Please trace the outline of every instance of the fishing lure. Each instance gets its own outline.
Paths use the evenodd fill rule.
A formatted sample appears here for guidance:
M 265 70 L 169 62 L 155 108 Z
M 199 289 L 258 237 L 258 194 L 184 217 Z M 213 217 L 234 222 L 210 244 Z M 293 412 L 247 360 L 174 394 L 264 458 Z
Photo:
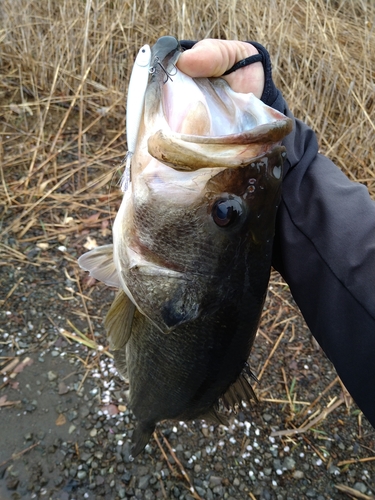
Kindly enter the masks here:
M 128 151 L 126 158 L 126 165 L 124 174 L 121 183 L 121 189 L 125 192 L 130 181 L 130 168 L 131 158 L 134 153 L 137 142 L 138 134 L 143 110 L 145 93 L 148 81 L 151 56 L 151 51 L 150 46 L 146 44 L 139 51 L 134 64 L 129 82 L 126 113 L 126 127 Z

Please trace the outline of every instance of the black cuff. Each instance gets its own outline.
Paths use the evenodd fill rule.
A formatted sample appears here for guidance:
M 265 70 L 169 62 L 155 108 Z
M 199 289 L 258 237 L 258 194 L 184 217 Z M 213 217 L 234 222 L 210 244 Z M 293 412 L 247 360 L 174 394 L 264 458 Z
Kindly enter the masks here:
M 224 76 L 230 74 L 248 65 L 252 64 L 256 62 L 262 62 L 263 60 L 263 54 L 259 53 L 248 57 L 236 63 L 228 70 L 221 76 Z
M 247 41 L 257 49 L 260 54 L 262 54 L 262 62 L 264 70 L 265 76 L 265 84 L 261 99 L 264 103 L 270 106 L 274 106 L 274 104 L 277 99 L 279 93 L 272 79 L 272 67 L 269 53 L 262 45 L 257 42 L 251 41 Z

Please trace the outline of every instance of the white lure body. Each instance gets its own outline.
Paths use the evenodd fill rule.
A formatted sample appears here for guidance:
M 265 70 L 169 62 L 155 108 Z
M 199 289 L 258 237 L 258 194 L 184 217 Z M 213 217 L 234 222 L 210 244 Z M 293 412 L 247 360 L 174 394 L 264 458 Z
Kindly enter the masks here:
M 127 101 L 126 116 L 126 126 L 128 153 L 133 154 L 136 146 L 141 117 L 143 112 L 144 100 L 145 93 L 148 81 L 151 56 L 151 50 L 149 45 L 144 45 L 140 50 L 136 58 L 131 75 L 129 84 Z
M 148 82 L 151 54 L 150 46 L 146 44 L 140 50 L 136 58 L 132 71 L 129 83 L 126 110 L 126 128 L 128 152 L 126 158 L 126 167 L 121 182 L 121 188 L 124 193 L 127 189 L 130 181 L 130 170 L 131 158 L 135 151 L 141 119 L 143 111 L 145 93 Z

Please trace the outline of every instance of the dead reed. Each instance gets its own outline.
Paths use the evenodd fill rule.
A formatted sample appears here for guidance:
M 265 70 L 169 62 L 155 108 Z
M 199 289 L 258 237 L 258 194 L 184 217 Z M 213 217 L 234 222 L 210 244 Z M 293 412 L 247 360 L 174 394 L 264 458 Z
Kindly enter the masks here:
M 375 102 L 374 98 L 375 38 L 374 26 L 375 6 L 371 0 L 330 1 L 320 0 L 298 2 L 291 0 L 214 2 L 135 0 L 96 1 L 46 0 L 39 2 L 24 0 L 4 0 L 1 7 L 0 56 L 1 73 L 0 88 L 0 159 L 1 169 L 0 202 L 3 207 L 1 234 L 13 235 L 19 241 L 51 240 L 58 235 L 61 241 L 80 224 L 84 207 L 98 211 L 108 218 L 116 207 L 114 203 L 119 162 L 126 150 L 124 135 L 125 98 L 129 73 L 137 50 L 144 42 L 152 43 L 162 34 L 173 34 L 180 38 L 200 39 L 206 37 L 215 37 L 259 40 L 269 48 L 274 64 L 274 78 L 296 116 L 308 122 L 318 133 L 322 151 L 331 157 L 350 178 L 367 184 L 371 194 L 375 196 Z

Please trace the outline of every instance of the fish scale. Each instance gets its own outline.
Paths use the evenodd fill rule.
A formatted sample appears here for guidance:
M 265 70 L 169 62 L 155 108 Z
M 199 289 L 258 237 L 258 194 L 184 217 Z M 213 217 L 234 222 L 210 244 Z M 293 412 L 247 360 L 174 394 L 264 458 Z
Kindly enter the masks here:
M 144 208 L 140 207 L 136 207 L 135 212 L 135 220 L 140 241 L 149 251 L 179 268 L 186 268 L 187 263 L 186 258 L 186 251 L 189 251 L 190 255 L 196 256 L 195 265 L 199 262 L 202 268 L 206 260 L 212 260 L 212 244 L 204 239 L 200 239 L 199 236 L 202 230 L 199 217 L 198 219 L 193 212 L 179 211 L 175 210 L 175 217 L 180 220 L 178 226 L 168 223 L 164 223 L 164 216 L 165 210 L 163 207 L 150 213 L 147 204 Z M 173 255 L 171 257 L 171 251 L 173 251 Z

